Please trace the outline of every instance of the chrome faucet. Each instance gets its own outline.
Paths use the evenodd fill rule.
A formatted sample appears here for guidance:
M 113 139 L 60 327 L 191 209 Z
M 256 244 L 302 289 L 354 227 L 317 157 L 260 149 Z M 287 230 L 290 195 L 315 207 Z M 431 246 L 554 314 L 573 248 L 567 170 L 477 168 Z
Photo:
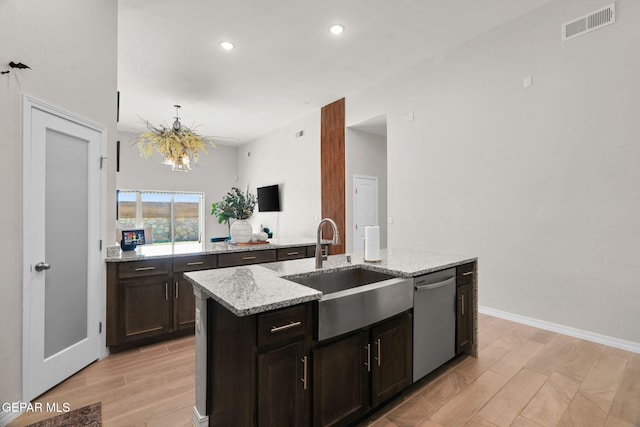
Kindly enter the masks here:
M 320 221 L 317 230 L 317 240 L 315 254 L 315 268 L 322 268 L 323 259 L 322 250 L 322 227 L 324 223 L 328 223 L 331 225 L 333 233 L 333 238 L 331 242 L 332 245 L 338 245 L 341 243 L 339 234 L 336 223 L 330 218 L 325 218 Z

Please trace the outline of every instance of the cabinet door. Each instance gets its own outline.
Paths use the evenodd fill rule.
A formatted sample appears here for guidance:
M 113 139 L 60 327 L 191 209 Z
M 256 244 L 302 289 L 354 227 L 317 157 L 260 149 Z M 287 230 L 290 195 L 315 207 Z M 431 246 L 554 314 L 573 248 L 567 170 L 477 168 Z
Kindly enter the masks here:
M 359 332 L 322 347 L 313 350 L 313 426 L 322 426 L 342 425 L 354 420 L 368 409 L 369 373 L 366 364 L 371 359 L 367 357 L 368 342 L 366 339 L 369 333 Z
M 406 314 L 400 317 L 390 320 L 372 329 L 371 351 L 372 367 L 372 405 L 375 406 L 391 397 L 412 383 L 412 323 L 410 314 Z
M 304 341 L 299 341 L 258 355 L 258 425 L 262 427 L 303 427 L 308 425 L 307 416 L 306 394 L 308 387 L 308 359 L 304 353 Z
M 194 328 L 195 324 L 195 296 L 192 284 L 183 277 L 182 273 L 174 274 L 173 298 L 174 308 L 173 310 L 174 330 L 179 330 L 183 329 Z
M 472 345 L 473 324 L 472 313 L 472 284 L 467 284 L 457 287 L 457 303 L 456 326 L 456 353 L 470 353 Z
M 171 291 L 169 287 L 169 277 L 162 275 L 141 277 L 132 280 L 120 281 L 122 293 L 120 318 L 121 332 L 121 342 L 134 341 L 138 339 L 159 335 L 171 331 L 171 303 L 170 299 Z

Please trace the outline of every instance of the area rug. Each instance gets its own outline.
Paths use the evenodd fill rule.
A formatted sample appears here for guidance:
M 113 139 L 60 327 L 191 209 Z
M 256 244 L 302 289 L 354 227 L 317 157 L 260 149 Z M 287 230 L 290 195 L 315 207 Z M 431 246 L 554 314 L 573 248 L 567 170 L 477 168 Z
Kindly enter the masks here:
M 102 427 L 101 416 L 101 403 L 99 402 L 59 415 L 27 426 L 28 427 Z

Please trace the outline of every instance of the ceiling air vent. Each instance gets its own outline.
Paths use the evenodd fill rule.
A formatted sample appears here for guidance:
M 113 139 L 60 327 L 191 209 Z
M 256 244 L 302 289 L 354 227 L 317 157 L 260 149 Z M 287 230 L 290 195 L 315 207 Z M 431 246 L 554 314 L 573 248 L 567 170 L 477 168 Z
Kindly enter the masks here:
M 562 40 L 564 41 L 569 39 L 592 31 L 611 24 L 615 23 L 615 3 L 569 22 L 562 25 Z

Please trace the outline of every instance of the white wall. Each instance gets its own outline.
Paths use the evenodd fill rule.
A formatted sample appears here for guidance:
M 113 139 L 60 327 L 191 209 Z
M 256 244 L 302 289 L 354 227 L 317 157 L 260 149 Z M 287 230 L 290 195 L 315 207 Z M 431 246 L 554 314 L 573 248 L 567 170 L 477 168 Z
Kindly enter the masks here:
M 618 0 L 616 24 L 563 43 L 560 39 L 561 24 L 611 3 L 599 0 L 559 0 L 346 99 L 348 125 L 386 111 L 388 119 L 388 171 L 389 215 L 395 218 L 389 229 L 389 247 L 403 246 L 479 256 L 479 302 L 483 306 L 640 343 L 639 314 L 640 287 L 632 272 L 637 260 L 640 237 L 640 191 L 638 100 L 640 96 L 640 55 L 640 1 Z M 523 77 L 533 75 L 533 87 L 523 90 Z M 404 122 L 403 115 L 415 111 L 415 121 Z
M 0 318 L 0 402 L 18 401 L 21 397 L 22 299 L 21 177 L 22 173 L 21 138 L 21 95 L 26 94 L 108 127 L 108 157 L 115 155 L 117 36 L 117 1 L 99 0 L 88 2 L 81 0 L 68 0 L 53 2 L 30 0 L 1 0 L 0 5 L 0 38 L 2 45 L 0 52 L 0 68 L 4 71 L 10 61 L 22 62 L 30 66 L 31 70 L 12 70 L 9 74 L 0 76 L 0 127 L 2 131 L 3 165 L 0 169 L 0 222 L 4 224 L 0 249 L 3 277 L 1 283 Z M 110 173 L 107 179 L 107 191 L 113 193 L 115 176 Z M 105 214 L 113 221 L 114 211 L 110 209 Z
M 237 170 L 236 165 L 237 148 L 228 146 L 218 145 L 214 147 L 207 147 L 207 154 L 201 153 L 197 163 L 192 163 L 192 169 L 188 172 L 173 172 L 169 166 L 162 164 L 162 158 L 155 153 L 153 158 L 146 159 L 141 157 L 136 144 L 137 134 L 118 132 L 118 138 L 120 142 L 120 170 L 117 174 L 117 189 L 175 191 L 200 192 L 205 194 L 204 210 L 205 216 L 205 243 L 212 237 L 228 236 L 228 228 L 226 224 L 219 225 L 215 216 L 210 215 L 212 203 L 220 201 L 223 197 L 236 183 Z M 108 202 L 115 204 L 115 197 Z
M 238 166 L 239 188 L 245 190 L 247 186 L 255 195 L 257 187 L 278 184 L 280 188 L 281 213 L 270 212 L 260 213 L 256 209 L 251 222 L 256 232 L 261 224 L 274 231 L 274 237 L 284 238 L 291 237 L 314 237 L 321 211 L 320 138 L 320 110 L 319 110 L 245 145 L 238 149 Z M 304 137 L 295 139 L 295 133 L 300 130 L 304 130 Z
M 386 137 L 354 129 L 346 128 L 345 133 L 345 194 L 346 232 L 346 252 L 354 252 L 354 224 L 353 199 L 354 175 L 361 175 L 378 177 L 378 224 L 380 228 L 380 248 L 387 248 L 387 150 Z

